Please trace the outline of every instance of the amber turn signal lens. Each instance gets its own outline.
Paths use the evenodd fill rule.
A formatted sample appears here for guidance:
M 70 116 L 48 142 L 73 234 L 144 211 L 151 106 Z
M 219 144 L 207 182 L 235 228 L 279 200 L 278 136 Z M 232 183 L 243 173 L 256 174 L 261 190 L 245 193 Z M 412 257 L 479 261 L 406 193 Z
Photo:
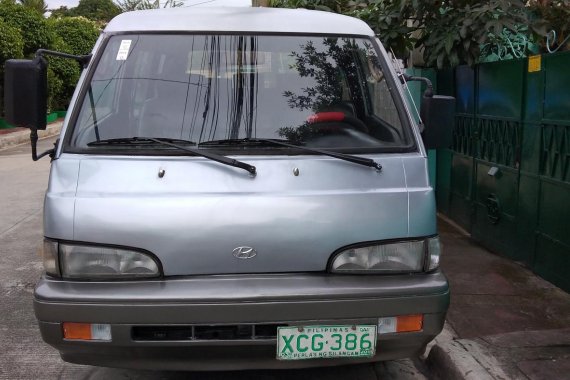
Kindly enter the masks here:
M 81 323 L 63 322 L 63 333 L 65 339 L 84 340 L 92 340 L 91 329 L 91 324 L 87 323 Z
M 421 331 L 423 327 L 423 315 L 406 315 L 402 316 L 397 316 L 397 325 L 396 332 L 406 332 Z

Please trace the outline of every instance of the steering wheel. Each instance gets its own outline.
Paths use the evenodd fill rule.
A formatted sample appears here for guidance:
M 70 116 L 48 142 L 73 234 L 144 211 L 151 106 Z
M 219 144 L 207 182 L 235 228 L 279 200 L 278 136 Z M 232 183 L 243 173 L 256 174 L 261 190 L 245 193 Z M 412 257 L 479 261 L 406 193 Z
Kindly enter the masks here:
M 343 112 L 333 111 L 331 112 L 319 112 L 308 117 L 307 122 L 310 126 L 322 131 L 327 131 L 334 132 L 346 128 L 350 128 L 355 129 L 364 133 L 369 134 L 368 127 L 360 120 L 355 117 Z

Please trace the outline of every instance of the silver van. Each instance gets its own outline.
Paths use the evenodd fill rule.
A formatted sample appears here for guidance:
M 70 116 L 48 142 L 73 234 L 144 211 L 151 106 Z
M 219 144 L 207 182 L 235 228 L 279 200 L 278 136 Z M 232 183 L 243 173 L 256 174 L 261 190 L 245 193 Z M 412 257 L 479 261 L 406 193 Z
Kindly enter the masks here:
M 455 99 L 433 95 L 428 87 L 422 103 L 423 124 L 417 125 L 407 104 L 401 82 L 386 52 L 369 27 L 357 19 L 326 12 L 261 8 L 182 8 L 124 13 L 109 22 L 90 55 L 76 56 L 40 49 L 33 60 L 11 60 L 6 63 L 6 114 L 9 122 L 31 128 L 33 160 L 49 154 L 53 162 L 45 199 L 43 259 L 45 270 L 34 293 L 34 308 L 43 339 L 58 350 L 65 361 L 101 366 L 152 369 L 205 370 L 323 366 L 393 359 L 416 355 L 441 331 L 449 302 L 449 286 L 439 267 L 440 245 L 437 233 L 434 191 L 428 179 L 426 149 L 449 144 Z M 55 148 L 41 154 L 36 153 L 37 130 L 45 128 L 47 55 L 76 59 L 84 68 Z

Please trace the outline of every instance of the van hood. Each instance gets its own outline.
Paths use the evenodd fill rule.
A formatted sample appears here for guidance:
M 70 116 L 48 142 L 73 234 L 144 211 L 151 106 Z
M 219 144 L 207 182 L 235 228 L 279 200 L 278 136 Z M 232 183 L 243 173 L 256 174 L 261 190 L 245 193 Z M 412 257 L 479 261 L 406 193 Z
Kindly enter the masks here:
M 125 246 L 147 250 L 156 255 L 161 262 L 165 276 L 180 275 L 325 271 L 332 253 L 348 245 L 364 242 L 431 235 L 436 232 L 434 195 L 427 178 L 426 159 L 418 154 L 396 155 L 368 155 L 382 164 L 382 171 L 327 157 L 315 156 L 242 156 L 238 158 L 257 167 L 258 175 L 253 177 L 245 171 L 197 157 L 108 157 L 64 154 L 53 163 L 45 205 L 44 226 L 46 237 L 72 241 Z M 251 247 L 257 254 L 249 259 L 236 258 L 237 247 Z M 164 173 L 162 179 L 158 174 L 162 169 Z

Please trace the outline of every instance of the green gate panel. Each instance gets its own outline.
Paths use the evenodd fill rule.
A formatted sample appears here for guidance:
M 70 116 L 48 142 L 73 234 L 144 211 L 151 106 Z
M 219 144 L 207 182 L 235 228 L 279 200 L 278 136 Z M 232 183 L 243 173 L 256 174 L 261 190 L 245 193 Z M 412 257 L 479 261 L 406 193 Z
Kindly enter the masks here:
M 545 88 L 548 90 L 544 92 L 544 119 L 551 121 L 570 120 L 570 52 L 561 53 L 548 55 L 543 57 L 544 62 Z
M 570 292 L 570 277 L 568 274 L 568 268 L 570 268 L 570 247 L 553 240 L 547 236 L 538 233 L 537 239 L 536 260 L 533 269 L 537 274 L 563 289 L 567 292 Z
M 476 123 L 476 138 L 474 144 L 474 156 L 484 160 L 515 168 L 519 168 L 520 160 L 521 131 L 520 122 L 506 119 L 499 119 L 479 117 Z
M 544 82 L 545 79 L 543 66 L 540 71 L 528 72 L 528 60 L 526 66 L 527 69 L 525 75 L 525 94 L 523 102 L 523 120 L 530 122 L 540 123 L 543 117 Z
M 462 227 L 467 231 L 471 231 L 472 197 L 471 198 L 473 162 L 472 157 L 454 153 L 452 157 L 451 182 L 450 190 L 449 215 Z
M 453 151 L 460 153 L 464 155 L 473 156 L 476 154 L 476 147 L 477 131 L 476 120 L 473 115 L 457 115 L 455 119 L 455 123 L 453 131 L 453 143 L 452 147 Z
M 456 88 L 455 92 L 456 102 L 456 110 L 458 114 L 475 114 L 475 73 L 474 69 L 468 66 L 458 66 L 455 71 L 455 80 Z
M 509 60 L 483 64 L 478 66 L 477 78 L 478 82 L 477 87 L 477 114 L 488 116 L 510 118 L 517 120 L 521 118 L 522 112 L 523 86 L 524 71 L 526 64 L 524 60 Z
M 546 177 L 561 181 L 570 182 L 570 125 L 554 125 L 548 124 L 542 126 L 542 138 L 541 136 L 542 146 L 540 172 Z M 570 183 L 568 183 L 568 189 L 570 192 Z
M 522 134 L 521 120 L 523 104 L 524 74 L 526 64 L 524 60 L 513 60 L 477 65 L 475 137 L 473 143 L 473 154 L 475 158 L 474 205 L 472 236 L 483 245 L 495 252 L 521 262 L 526 258 L 516 249 L 517 225 L 518 188 Z
M 484 245 L 494 251 L 518 261 L 524 260 L 518 254 L 513 243 L 516 239 L 516 223 L 518 176 L 518 170 L 486 161 L 476 160 L 476 187 L 474 199 L 475 203 L 475 212 L 472 230 L 472 236 Z
M 569 221 L 570 211 L 570 188 L 569 184 L 548 180 L 543 180 L 541 185 L 540 196 L 538 226 L 538 232 L 549 236 L 553 239 L 558 241 L 570 247 L 570 225 Z
M 536 244 L 536 230 L 538 221 L 540 186 L 540 178 L 536 175 L 528 175 L 521 172 L 519 179 L 519 187 L 517 203 L 517 212 L 515 245 L 517 248 L 520 260 L 530 267 L 534 264 Z
M 437 208 L 443 213 L 449 216 L 450 209 L 449 206 L 449 202 L 451 187 L 451 172 L 453 151 L 449 149 L 438 149 L 436 158 L 437 166 L 436 170 L 437 184 L 436 194 Z
M 570 291 L 570 168 L 570 52 L 543 55 L 540 70 L 528 73 L 528 60 L 513 60 L 482 64 L 472 69 L 465 66 L 457 67 L 453 76 L 448 70 L 438 72 L 437 81 L 444 94 L 456 95 L 457 113 L 453 136 L 452 150 L 440 150 L 437 160 L 437 177 L 439 184 L 436 195 L 439 209 L 472 234 L 479 243 L 495 252 L 526 264 L 538 274 L 564 289 Z
M 471 231 L 472 214 L 473 150 L 475 135 L 475 70 L 468 66 L 460 66 L 455 69 L 454 77 L 457 115 L 453 132 L 453 141 L 451 163 L 450 187 L 449 196 L 449 216 L 467 231 Z
M 518 187 L 518 171 L 508 167 L 480 160 L 476 160 L 476 170 L 477 190 L 474 198 L 477 203 L 486 206 L 489 195 L 494 195 L 499 207 L 498 211 L 510 218 L 515 218 L 517 207 L 517 192 L 511 190 Z M 499 225 L 500 223 L 496 222 L 491 218 L 489 218 L 489 224 Z M 502 215 L 497 215 L 500 219 Z
M 524 123 L 522 126 L 522 135 L 521 146 L 520 165 L 521 173 L 539 174 L 540 170 L 540 159 L 542 154 L 542 141 L 541 139 L 543 131 L 541 125 L 532 123 Z

